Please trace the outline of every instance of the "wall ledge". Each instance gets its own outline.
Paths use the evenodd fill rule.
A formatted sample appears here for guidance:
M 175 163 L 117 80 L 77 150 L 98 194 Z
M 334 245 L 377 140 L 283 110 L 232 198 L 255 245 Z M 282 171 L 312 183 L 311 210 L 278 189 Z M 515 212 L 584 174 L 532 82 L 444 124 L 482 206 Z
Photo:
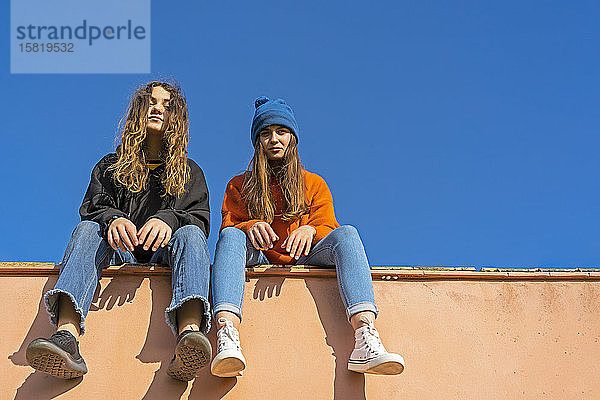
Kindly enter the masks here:
M 478 269 L 472 266 L 372 266 L 371 271 L 372 279 L 379 281 L 420 280 L 514 280 L 551 281 L 562 280 L 600 280 L 600 268 L 521 268 L 485 267 Z M 253 267 L 246 268 L 246 278 L 273 277 L 303 278 L 307 277 L 316 278 L 336 278 L 336 269 L 302 265 L 260 265 Z M 53 263 L 31 262 L 0 262 L 0 276 L 43 276 L 58 275 L 61 266 Z M 109 267 L 103 270 L 103 277 L 110 277 L 120 275 L 164 276 L 170 276 L 170 268 L 157 264 L 124 264 Z

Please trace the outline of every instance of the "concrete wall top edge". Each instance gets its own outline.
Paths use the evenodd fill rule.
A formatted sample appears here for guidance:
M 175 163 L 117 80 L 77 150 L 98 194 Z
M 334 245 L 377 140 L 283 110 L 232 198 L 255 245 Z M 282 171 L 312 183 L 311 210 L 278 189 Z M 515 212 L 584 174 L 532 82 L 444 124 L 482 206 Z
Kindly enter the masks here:
M 426 279 L 505 280 L 519 279 L 548 280 L 583 279 L 600 280 L 600 268 L 519 268 L 485 267 L 479 268 L 472 266 L 371 266 L 372 277 L 377 280 L 392 281 L 400 279 Z M 301 265 L 262 265 L 245 269 L 248 278 L 263 276 L 279 276 L 296 278 L 301 277 L 335 277 L 335 269 Z M 29 262 L 0 262 L 0 276 L 30 276 L 57 275 L 61 266 L 53 263 Z M 130 275 L 141 275 L 145 276 L 164 275 L 169 275 L 171 271 L 168 267 L 156 264 L 124 264 L 109 267 L 104 270 L 103 276 Z

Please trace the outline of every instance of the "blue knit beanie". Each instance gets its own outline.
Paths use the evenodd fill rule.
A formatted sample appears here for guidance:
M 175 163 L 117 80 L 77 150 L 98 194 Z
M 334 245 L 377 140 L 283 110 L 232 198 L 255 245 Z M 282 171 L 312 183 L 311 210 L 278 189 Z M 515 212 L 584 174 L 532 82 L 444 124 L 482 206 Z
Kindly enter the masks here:
M 298 140 L 298 126 L 293 112 L 290 106 L 282 99 L 278 98 L 272 100 L 262 95 L 255 100 L 255 113 L 252 121 L 251 134 L 252 143 L 255 144 L 258 138 L 259 132 L 266 127 L 272 125 L 280 125 L 289 128 Z

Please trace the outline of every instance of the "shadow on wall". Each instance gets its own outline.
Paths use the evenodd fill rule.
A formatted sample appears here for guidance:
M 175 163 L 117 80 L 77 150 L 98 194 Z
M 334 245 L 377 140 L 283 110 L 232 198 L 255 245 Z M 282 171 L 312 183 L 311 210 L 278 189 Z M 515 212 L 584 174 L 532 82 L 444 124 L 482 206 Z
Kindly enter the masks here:
M 237 378 L 217 378 L 211 375 L 209 367 L 203 369 L 198 377 L 191 383 L 180 382 L 172 379 L 165 373 L 173 354 L 175 340 L 169 327 L 165 321 L 165 308 L 169 305 L 171 289 L 169 280 L 162 277 L 145 278 L 149 279 L 152 296 L 152 304 L 149 324 L 144 345 L 136 357 L 142 363 L 161 363 L 142 399 L 179 399 L 191 384 L 189 399 L 221 399 L 237 384 Z M 346 319 L 345 311 L 339 294 L 329 280 L 306 278 L 305 283 L 315 302 L 319 318 L 326 335 L 325 339 L 335 358 L 334 399 L 365 400 L 365 377 L 347 370 L 347 360 L 354 346 L 353 331 Z M 127 302 L 132 301 L 144 278 L 132 276 L 122 276 L 112 280 L 100 291 L 99 284 L 88 317 L 93 319 L 95 311 L 123 306 Z M 52 399 L 70 390 L 80 384 L 85 378 L 64 381 L 39 372 L 32 372 L 23 382 L 17 390 L 15 399 Z M 49 337 L 54 331 L 49 319 L 42 296 L 55 285 L 57 277 L 49 277 L 41 291 L 37 314 L 19 348 L 9 358 L 15 366 L 27 366 L 25 355 L 28 344 L 37 337 Z M 284 278 L 274 277 L 264 277 L 257 280 L 254 287 L 253 297 L 261 301 L 281 294 Z M 208 336 L 214 349 L 216 349 L 216 330 L 212 329 Z M 170 337 L 174 339 L 164 340 Z
M 35 371 L 28 376 L 17 390 L 15 399 L 51 399 L 70 390 L 81 383 L 83 379 L 81 378 L 70 380 L 61 380 L 40 372 Z M 28 366 L 26 359 L 26 348 L 31 341 L 39 337 L 48 337 L 55 331 L 50 323 L 48 314 L 43 299 L 43 294 L 52 289 L 57 281 L 57 276 L 48 278 L 40 295 L 40 299 L 37 314 L 27 334 L 23 340 L 18 350 L 8 357 L 15 366 Z
M 315 302 L 319 318 L 326 334 L 325 341 L 332 349 L 335 360 L 334 399 L 339 400 L 365 400 L 365 376 L 348 370 L 347 365 L 348 359 L 354 347 L 354 331 L 347 319 L 345 310 L 338 290 L 332 289 L 338 287 L 331 285 L 330 281 L 325 279 L 305 278 L 305 284 Z
M 335 358 L 334 400 L 366 400 L 364 375 L 352 372 L 347 369 L 347 361 L 354 347 L 354 332 L 347 320 L 345 310 L 338 290 L 332 289 L 331 281 L 322 279 L 304 278 L 306 286 L 314 299 L 320 321 L 326 334 L 325 338 L 327 345 L 331 347 L 332 353 Z M 260 277 L 254 285 L 253 298 L 262 301 L 267 298 L 280 295 L 285 278 L 281 277 Z
M 136 358 L 143 363 L 153 363 L 160 362 L 160 367 L 155 371 L 153 380 L 142 399 L 180 399 L 190 383 L 173 380 L 165 373 L 173 354 L 175 339 L 165 320 L 165 309 L 170 301 L 170 281 L 161 277 L 150 277 L 150 286 L 152 293 L 152 309 L 145 343 Z M 81 383 L 86 377 L 70 380 L 63 380 L 35 371 L 28 376 L 17 390 L 15 399 L 52 399 L 72 389 Z M 88 318 L 94 318 L 93 312 L 104 309 L 110 310 L 115 306 L 121 306 L 133 299 L 144 278 L 132 276 L 121 276 L 117 279 L 112 279 L 100 293 L 100 285 L 97 287 Z M 54 332 L 42 296 L 56 285 L 57 277 L 49 277 L 41 292 L 37 314 L 18 350 L 8 357 L 15 366 L 28 366 L 26 359 L 26 348 L 31 341 L 39 337 L 49 337 Z M 191 383 L 193 386 L 188 399 L 220 399 L 232 389 L 237 382 L 236 378 L 216 378 L 210 374 L 210 367 L 202 369 L 200 375 Z M 214 350 L 216 347 L 216 336 L 212 328 L 209 338 Z M 164 340 L 170 337 L 174 339 Z
M 160 366 L 154 373 L 154 377 L 143 398 L 144 400 L 165 399 L 178 399 L 187 389 L 189 384 L 193 385 L 188 398 L 193 399 L 221 399 L 237 384 L 237 378 L 218 378 L 211 375 L 209 366 L 202 369 L 198 377 L 191 383 L 182 382 L 170 378 L 166 373 L 169 363 L 173 356 L 173 351 L 175 344 L 175 337 L 170 341 L 163 339 L 167 337 L 173 337 L 171 329 L 166 323 L 165 309 L 169 306 L 171 289 L 169 280 L 157 278 L 150 278 L 150 286 L 152 294 L 152 307 L 146 340 L 140 352 L 136 358 L 144 363 L 152 363 L 161 362 Z M 207 334 L 214 352 L 216 348 L 216 332 L 212 323 L 211 331 Z

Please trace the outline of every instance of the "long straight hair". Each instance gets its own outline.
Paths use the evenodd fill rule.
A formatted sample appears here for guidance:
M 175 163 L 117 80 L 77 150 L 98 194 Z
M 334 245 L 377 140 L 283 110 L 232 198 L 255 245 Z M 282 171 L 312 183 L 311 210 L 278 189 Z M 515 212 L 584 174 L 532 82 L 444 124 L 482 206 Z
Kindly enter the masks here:
M 290 141 L 282 160 L 281 165 L 276 168 L 272 167 L 259 140 L 256 141 L 254 154 L 246 172 L 242 190 L 249 217 L 253 219 L 260 219 L 272 224 L 275 215 L 275 205 L 270 188 L 271 179 L 276 179 L 282 190 L 285 203 L 285 209 L 281 219 L 288 221 L 293 221 L 308 213 L 309 209 L 305 198 L 305 186 L 304 177 L 302 172 L 303 168 L 298 154 L 296 137 L 291 135 Z
M 165 169 L 161 176 L 161 182 L 164 189 L 163 196 L 169 195 L 179 197 L 185 192 L 185 185 L 190 179 L 190 169 L 187 163 L 187 147 L 189 139 L 189 125 L 187 105 L 181 90 L 176 84 L 172 85 L 166 82 L 152 81 L 134 92 L 126 116 L 125 124 L 121 130 L 121 121 L 119 127 L 121 131 L 120 143 L 116 149 L 118 160 L 109 168 L 114 171 L 113 179 L 116 184 L 121 184 L 133 193 L 137 193 L 147 188 L 148 184 L 149 168 L 146 163 L 146 156 L 144 150 L 144 146 L 147 135 L 147 116 L 153 87 L 161 87 L 170 93 L 169 108 L 169 114 L 163 134 L 163 142 L 160 157 L 165 163 Z

